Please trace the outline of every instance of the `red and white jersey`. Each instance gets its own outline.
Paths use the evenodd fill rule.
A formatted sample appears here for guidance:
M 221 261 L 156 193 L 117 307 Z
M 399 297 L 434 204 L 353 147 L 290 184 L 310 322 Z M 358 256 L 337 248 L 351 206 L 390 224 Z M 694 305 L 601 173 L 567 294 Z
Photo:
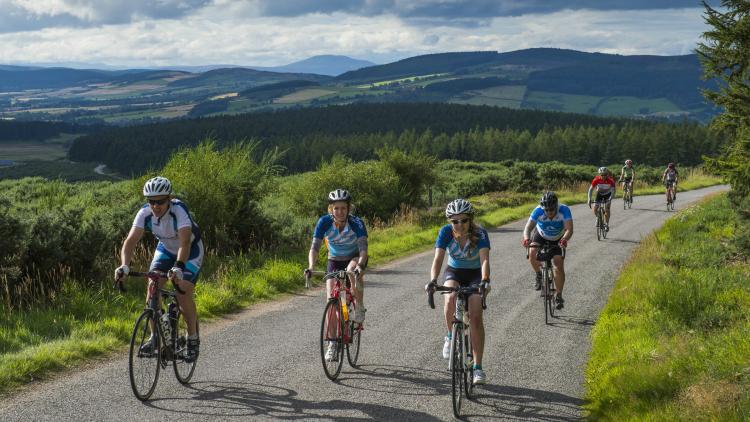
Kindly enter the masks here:
M 593 189 L 595 189 L 597 193 L 604 194 L 612 192 L 616 186 L 615 181 L 611 176 L 604 177 L 597 175 L 592 181 L 591 185 Z

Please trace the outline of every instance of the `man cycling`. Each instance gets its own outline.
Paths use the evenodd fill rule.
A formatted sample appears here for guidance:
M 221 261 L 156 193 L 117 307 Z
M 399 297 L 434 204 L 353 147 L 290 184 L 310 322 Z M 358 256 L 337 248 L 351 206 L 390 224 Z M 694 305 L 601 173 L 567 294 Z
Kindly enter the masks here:
M 567 244 L 573 233 L 573 221 L 571 211 L 567 205 L 559 204 L 555 192 L 545 192 L 540 201 L 540 205 L 533 210 L 523 232 L 522 246 L 529 248 L 529 261 L 533 270 L 536 274 L 535 289 L 540 291 L 542 280 L 541 264 L 537 259 L 537 254 L 540 248 L 546 245 L 551 246 L 550 251 L 553 256 L 552 262 L 554 267 L 553 276 L 557 293 L 555 298 L 557 310 L 565 307 L 562 295 L 565 281 L 564 261 L 561 248 L 567 248 Z
M 670 162 L 665 170 L 663 174 L 662 181 L 666 188 L 666 193 L 668 198 L 670 188 L 672 191 L 672 196 L 673 200 L 676 200 L 676 190 L 678 179 L 678 172 L 676 168 L 674 163 Z
M 624 193 L 629 189 L 631 202 L 633 197 L 633 188 L 635 173 L 632 163 L 633 160 L 627 159 L 624 166 L 622 167 L 621 174 L 619 178 L 618 182 L 622 183 Z
M 328 214 L 320 217 L 315 227 L 311 246 L 308 256 L 308 267 L 305 271 L 305 275 L 309 276 L 313 270 L 322 244 L 324 240 L 328 248 L 328 254 L 327 273 L 343 270 L 352 271 L 359 274 L 356 280 L 352 280 L 352 288 L 358 304 L 355 310 L 352 320 L 359 323 L 363 322 L 365 318 L 364 295 L 364 272 L 368 259 L 368 245 L 367 232 L 364 222 L 359 218 L 351 214 L 352 206 L 349 191 L 342 189 L 336 189 L 328 194 Z M 327 347 L 325 356 L 326 360 L 332 361 L 336 359 L 336 346 L 335 342 L 330 342 Z M 326 282 L 327 298 L 330 298 L 335 284 L 335 278 L 328 278 Z
M 611 202 L 615 195 L 616 191 L 616 184 L 606 167 L 600 167 L 598 170 L 598 175 L 593 179 L 588 191 L 588 205 L 591 209 L 592 201 L 592 191 L 596 188 L 596 194 L 595 203 L 593 210 L 595 217 L 601 203 L 605 203 L 605 231 L 609 231 L 610 210 Z
M 193 362 L 198 357 L 200 341 L 197 328 L 198 322 L 196 307 L 193 296 L 195 285 L 201 268 L 204 255 L 204 248 L 198 225 L 193 220 L 185 204 L 172 196 L 172 184 L 167 178 L 157 176 L 147 181 L 143 188 L 143 195 L 149 200 L 138 212 L 128 235 L 121 248 L 121 266 L 115 270 L 115 279 L 119 280 L 127 277 L 134 250 L 145 231 L 151 232 L 157 239 L 158 243 L 150 267 L 150 271 L 169 272 L 170 277 L 183 292 L 177 294 L 177 301 L 186 321 L 188 334 L 186 362 Z M 149 341 L 142 346 L 142 352 L 147 353 L 152 352 L 156 341 L 152 331 Z M 166 281 L 161 280 L 160 288 Z
M 490 273 L 489 257 L 490 243 L 487 231 L 474 222 L 474 209 L 471 203 L 463 199 L 456 199 L 447 205 L 445 213 L 449 223 L 441 228 L 436 239 L 434 259 L 431 268 L 431 281 L 426 288 L 436 285 L 446 253 L 449 258 L 445 274 L 444 287 L 454 287 L 459 285 L 470 286 L 483 286 L 486 292 L 489 293 Z M 486 384 L 486 375 L 482 368 L 482 361 L 485 337 L 484 333 L 482 299 L 479 294 L 473 294 L 468 300 L 472 348 L 474 355 L 474 375 L 472 384 Z M 450 359 L 451 329 L 455 312 L 456 292 L 445 296 L 444 315 L 448 333 L 445 338 L 442 354 L 445 359 Z

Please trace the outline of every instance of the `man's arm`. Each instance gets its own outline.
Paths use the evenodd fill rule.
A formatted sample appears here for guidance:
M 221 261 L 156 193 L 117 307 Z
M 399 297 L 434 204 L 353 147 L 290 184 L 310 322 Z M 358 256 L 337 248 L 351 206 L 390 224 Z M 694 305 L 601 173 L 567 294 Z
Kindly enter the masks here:
M 123 243 L 120 254 L 121 260 L 121 265 L 125 265 L 129 266 L 131 261 L 133 252 L 136 246 L 142 237 L 144 232 L 144 228 L 134 227 L 132 226 L 128 235 Z
M 439 276 L 440 272 L 444 259 L 446 250 L 441 248 L 436 248 L 434 257 L 431 269 L 430 280 L 436 280 Z

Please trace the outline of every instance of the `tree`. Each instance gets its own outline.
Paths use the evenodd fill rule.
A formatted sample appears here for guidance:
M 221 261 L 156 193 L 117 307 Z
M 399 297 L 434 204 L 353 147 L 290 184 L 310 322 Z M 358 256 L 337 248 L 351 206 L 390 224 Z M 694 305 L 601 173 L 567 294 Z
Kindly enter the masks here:
M 722 0 L 721 11 L 710 7 L 704 0 L 705 22 L 712 27 L 701 36 L 706 41 L 700 43 L 696 50 L 703 65 L 704 78 L 717 80 L 718 86 L 716 90 L 703 90 L 705 97 L 722 108 L 723 112 L 711 123 L 713 129 L 727 133 L 731 140 L 722 157 L 707 160 L 709 166 L 725 175 L 733 188 L 730 194 L 731 202 L 737 212 L 738 222 L 736 237 L 740 247 L 750 252 L 750 0 Z

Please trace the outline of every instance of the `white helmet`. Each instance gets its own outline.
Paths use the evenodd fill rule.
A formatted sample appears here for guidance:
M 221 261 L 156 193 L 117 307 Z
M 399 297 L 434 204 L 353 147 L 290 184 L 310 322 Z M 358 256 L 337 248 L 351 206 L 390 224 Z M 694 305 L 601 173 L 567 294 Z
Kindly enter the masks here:
M 598 170 L 598 174 L 601 175 L 606 175 L 608 173 L 608 169 L 605 167 L 600 167 Z
M 172 189 L 171 182 L 166 178 L 158 176 L 148 180 L 145 184 L 143 188 L 143 195 L 146 197 L 152 197 L 159 196 L 168 195 L 172 193 Z
M 328 199 L 329 203 L 340 201 L 344 201 L 348 202 L 351 201 L 351 197 L 348 191 L 344 189 L 338 189 L 331 191 L 328 195 Z
M 447 218 L 449 218 L 454 215 L 463 214 L 473 215 L 474 211 L 472 204 L 468 201 L 460 198 L 454 200 L 448 204 L 445 210 L 445 214 Z

